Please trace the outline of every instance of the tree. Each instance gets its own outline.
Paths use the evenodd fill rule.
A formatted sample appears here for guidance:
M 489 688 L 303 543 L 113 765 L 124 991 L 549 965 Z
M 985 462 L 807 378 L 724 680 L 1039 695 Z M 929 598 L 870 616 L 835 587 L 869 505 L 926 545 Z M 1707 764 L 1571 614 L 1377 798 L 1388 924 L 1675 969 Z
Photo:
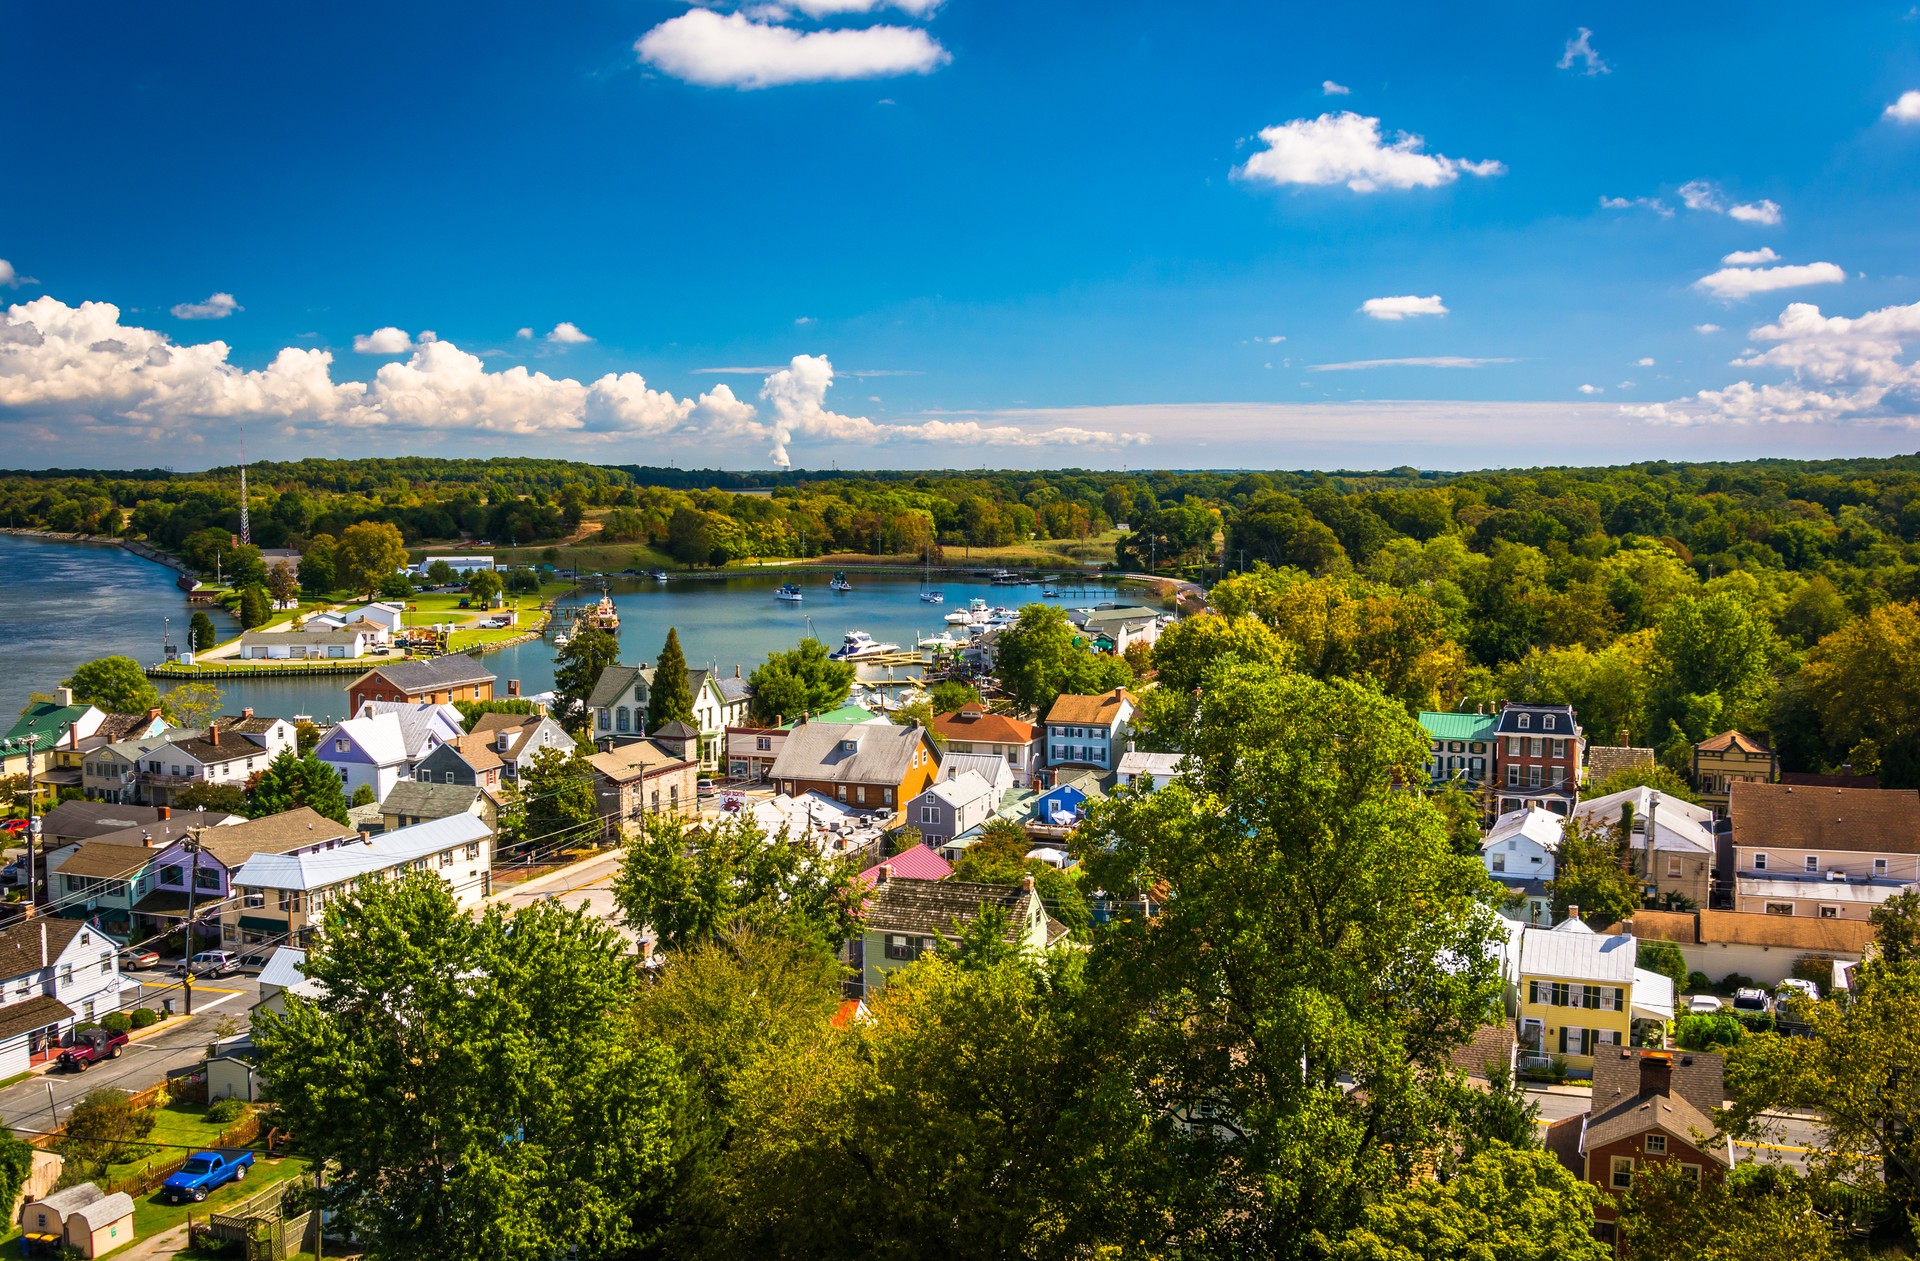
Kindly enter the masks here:
M 481 607 L 489 607 L 494 598 L 502 593 L 503 587 L 501 579 L 492 571 L 480 570 L 473 573 L 468 579 L 467 588 L 474 601 Z
M 748 676 L 753 695 L 750 704 L 753 719 L 765 725 L 793 721 L 807 714 L 826 712 L 846 702 L 856 672 L 850 663 L 832 660 L 823 643 L 810 637 L 801 640 L 794 650 L 770 652 L 767 662 Z
M 541 585 L 540 577 L 536 571 L 526 566 L 516 566 L 508 571 L 504 580 L 504 588 L 507 593 L 513 595 L 533 595 L 539 592 Z
M 255 585 L 243 588 L 240 592 L 238 604 L 238 619 L 243 630 L 256 628 L 272 620 L 271 600 L 264 587 Z
M 245 816 L 248 812 L 248 799 L 246 789 L 238 784 L 212 783 L 200 780 L 173 794 L 173 803 L 176 810 L 205 810 Z
M 387 522 L 363 521 L 348 526 L 340 535 L 335 551 L 335 566 L 340 580 L 351 589 L 362 592 L 371 600 L 383 579 L 397 573 L 408 561 L 403 538 L 398 528 Z
M 597 626 L 583 624 L 571 636 L 568 645 L 558 653 L 555 663 L 555 718 L 569 731 L 582 731 L 590 718 L 587 701 L 603 673 L 617 662 L 619 649 L 618 639 L 610 632 Z
M 311 539 L 302 555 L 298 570 L 299 583 L 303 591 L 311 598 L 318 598 L 335 589 L 338 579 L 336 542 L 332 536 L 323 534 Z
M 237 589 L 265 584 L 267 577 L 267 572 L 259 547 L 249 544 L 242 544 L 231 549 L 226 558 L 225 578 L 229 585 Z
M 660 816 L 628 840 L 622 865 L 611 887 L 625 922 L 636 929 L 650 924 L 662 949 L 674 951 L 717 938 L 739 922 L 787 934 L 833 951 L 855 930 L 864 891 L 848 862 L 815 854 L 810 844 L 765 835 L 750 818 L 724 821 L 696 835 L 678 816 Z
M 63 1155 L 96 1178 L 103 1177 L 108 1166 L 128 1157 L 152 1131 L 156 1123 L 154 1109 L 134 1106 L 131 1096 L 118 1089 L 103 1087 L 89 1092 L 74 1105 L 67 1121 L 66 1135 L 58 1145 Z
M 1353 1230 L 1327 1244 L 1329 1261 L 1538 1261 L 1544 1257 L 1567 1261 L 1611 1261 L 1612 1251 L 1592 1236 L 1594 1210 L 1601 1198 L 1598 1189 L 1571 1176 L 1551 1153 L 1494 1147 L 1473 1158 L 1444 1182 L 1419 1179 L 1389 1192 L 1367 1207 Z
M 692 724 L 694 719 L 694 706 L 686 662 L 677 634 L 677 628 L 670 627 L 655 669 L 649 689 L 645 723 L 647 732 L 655 732 L 675 721 Z
M 348 806 L 339 773 L 311 753 L 299 755 L 288 749 L 277 756 L 251 780 L 247 789 L 247 815 L 251 818 L 261 818 L 305 806 L 343 825 L 348 823 Z
M 1615 829 L 1603 827 L 1592 829 L 1571 818 L 1564 823 L 1562 838 L 1555 854 L 1555 878 L 1549 883 L 1554 921 L 1559 922 L 1576 906 L 1585 922 L 1604 926 L 1628 916 L 1642 903 L 1641 887 L 1629 870 L 1625 848 Z
M 981 694 L 973 685 L 957 680 L 942 680 L 934 685 L 928 694 L 931 707 L 934 713 L 942 715 L 956 712 L 969 704 L 982 704 Z
M 284 561 L 280 561 L 268 568 L 265 581 L 266 589 L 276 604 L 284 604 L 295 599 L 299 593 L 299 583 L 296 570 L 292 565 Z
M 1844 751 L 1869 738 L 1878 745 L 1894 773 L 1882 772 L 1882 787 L 1914 787 L 1920 779 L 1920 691 L 1920 604 L 1883 604 L 1817 643 L 1798 675 L 1805 695 L 1819 714 L 1828 746 Z
M 1127 1013 L 1125 1056 L 1150 1111 L 1193 1109 L 1213 1124 L 1158 1134 L 1140 1174 L 1166 1216 L 1144 1248 L 1189 1256 L 1311 1257 L 1315 1233 L 1338 1238 L 1369 1199 L 1402 1182 L 1426 1157 L 1457 1142 L 1471 1110 L 1449 1056 L 1480 1026 L 1499 1017 L 1500 973 L 1487 945 L 1495 933 L 1487 876 L 1477 857 L 1456 853 L 1446 818 L 1422 796 L 1399 786 L 1424 780 L 1429 740 L 1400 702 L 1363 683 L 1316 680 L 1269 665 L 1235 663 L 1210 678 L 1189 742 L 1186 774 L 1150 795 L 1120 794 L 1095 803 L 1075 837 L 1088 881 L 1122 900 L 1152 892 L 1161 910 L 1152 921 L 1121 917 L 1096 937 L 1091 965 L 1103 1000 Z
M 162 712 L 169 722 L 183 729 L 205 728 L 224 708 L 224 694 L 211 683 L 192 682 L 177 685 L 169 689 L 160 699 Z
M 1842 1249 L 1840 1236 L 1819 1209 L 1807 1183 L 1786 1166 L 1756 1161 L 1737 1165 L 1725 1180 L 1690 1177 L 1676 1162 L 1648 1162 L 1636 1173 L 1631 1190 L 1621 1199 L 1618 1220 L 1619 1255 L 1622 1261 L 1744 1261 L 1758 1257 L 1793 1258 L 1806 1261 L 1836 1261 L 1849 1254 Z
M 1695 804 L 1699 804 L 1699 797 L 1690 784 L 1669 768 L 1658 764 L 1645 764 L 1622 768 L 1598 783 L 1583 795 L 1589 800 L 1640 787 L 1646 787 L 1656 791 L 1664 798 Z
M 322 988 L 319 998 L 289 1000 L 285 1014 L 262 1015 L 253 1031 L 265 1071 L 277 1083 L 283 1120 L 300 1133 L 303 1151 L 331 1169 L 320 1202 L 349 1216 L 372 1258 L 499 1259 L 533 1256 L 621 1257 L 653 1242 L 685 1094 L 671 1050 L 634 1033 L 635 971 L 618 935 L 586 914 L 545 901 L 509 914 L 497 905 L 476 919 L 460 909 L 436 873 L 412 873 L 398 882 L 374 881 L 336 899 L 302 969 Z
M 134 659 L 123 654 L 92 660 L 76 668 L 62 684 L 72 690 L 76 702 L 87 703 L 107 713 L 133 714 L 146 712 L 159 704 L 158 692 Z
M 970 847 L 957 866 L 955 876 L 959 880 L 1011 886 L 1031 875 L 1035 881 L 1035 889 L 1050 915 L 1068 927 L 1076 940 L 1085 940 L 1091 928 L 1091 910 L 1076 878 L 1043 861 L 1024 857 L 1031 845 L 1022 835 L 1019 855 L 1010 855 L 999 844 L 982 849 L 980 844 Z
M 349 804 L 351 809 L 377 804 L 377 797 L 371 784 L 363 783 L 356 788 Z
M 1670 941 L 1654 939 L 1638 940 L 1636 956 L 1636 966 L 1656 974 L 1665 976 L 1672 980 L 1676 995 L 1685 991 L 1690 972 L 1684 955 L 1676 944 Z
M 396 571 L 387 574 L 378 580 L 376 593 L 384 600 L 406 600 L 415 593 L 411 578 L 404 572 Z
M 512 787 L 520 809 L 517 815 L 519 826 L 510 839 L 513 844 L 551 850 L 562 849 L 588 840 L 600 816 L 594 769 L 586 751 L 588 746 L 577 744 L 570 752 L 551 747 L 540 748 L 524 767 L 518 784 Z
M 1689 746 L 1720 730 L 1749 723 L 1771 684 L 1770 664 L 1775 648 L 1771 626 L 1751 612 L 1746 602 L 1729 592 L 1714 592 L 1698 596 L 1684 595 L 1673 601 L 1660 620 L 1654 643 L 1655 676 L 1652 741 L 1659 745 L 1672 741 Z
M 0 1133 L 0 1201 L 14 1204 L 32 1171 L 35 1148 L 11 1132 Z
M 195 652 L 201 652 L 213 647 L 217 641 L 217 633 L 210 615 L 204 611 L 195 611 L 191 620 L 189 632 L 189 648 Z
M 1870 912 L 1875 950 L 1872 966 L 1876 968 L 1911 968 L 1920 964 L 1920 892 L 1909 886 L 1886 900 Z
M 715 542 L 712 528 L 707 514 L 691 507 L 680 507 L 675 509 L 668 523 L 666 550 L 673 559 L 689 568 L 712 563 Z
M 1017 707 L 1042 716 L 1060 694 L 1101 694 L 1132 682 L 1132 672 L 1123 659 L 1097 654 L 1077 643 L 1078 633 L 1061 608 L 1035 603 L 1022 608 L 1014 624 L 1002 630 L 994 643 L 995 672 Z
M 435 586 L 445 586 L 454 584 L 457 575 L 451 564 L 444 559 L 436 559 L 428 564 L 425 577 Z

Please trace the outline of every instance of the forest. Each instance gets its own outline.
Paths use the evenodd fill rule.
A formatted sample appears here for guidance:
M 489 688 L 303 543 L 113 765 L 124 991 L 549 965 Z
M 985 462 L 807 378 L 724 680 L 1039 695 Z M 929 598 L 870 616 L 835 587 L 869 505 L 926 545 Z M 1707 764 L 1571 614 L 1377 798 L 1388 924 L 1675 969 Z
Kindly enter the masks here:
M 655 547 L 681 564 L 714 565 L 752 557 L 872 556 L 940 560 L 956 550 L 1063 539 L 1098 543 L 1116 568 L 1215 582 L 1232 574 L 1267 575 L 1255 588 L 1225 586 L 1214 601 L 1264 600 L 1300 624 L 1294 633 L 1354 661 L 1318 673 L 1375 676 L 1412 709 L 1541 699 L 1574 703 L 1593 742 L 1653 746 L 1678 769 L 1692 743 L 1731 726 L 1772 740 L 1788 770 L 1877 772 L 1889 787 L 1920 782 L 1920 456 L 1891 458 L 1435 473 L 1405 468 L 1376 472 L 712 472 L 535 460 L 307 460 L 249 466 L 251 537 L 261 547 L 297 547 L 365 520 L 393 523 L 407 544 L 563 545 L 581 539 Z M 191 558 L 239 529 L 238 471 L 0 472 L 0 525 L 140 537 Z

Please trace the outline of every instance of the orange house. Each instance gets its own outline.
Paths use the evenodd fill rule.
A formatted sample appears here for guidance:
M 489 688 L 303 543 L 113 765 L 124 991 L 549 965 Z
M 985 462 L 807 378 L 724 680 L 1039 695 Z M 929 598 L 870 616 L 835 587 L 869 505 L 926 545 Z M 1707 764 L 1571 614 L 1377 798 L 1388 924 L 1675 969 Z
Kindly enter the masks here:
M 790 730 L 768 777 L 787 797 L 814 791 L 855 809 L 890 812 L 896 825 L 902 820 L 905 803 L 930 787 L 939 777 L 939 755 L 926 729 L 916 723 L 907 726 L 806 722 Z
M 428 660 L 408 660 L 379 665 L 353 681 L 348 688 L 350 714 L 357 714 L 366 701 L 449 703 L 458 700 L 483 701 L 493 699 L 496 676 L 466 654 L 450 654 Z

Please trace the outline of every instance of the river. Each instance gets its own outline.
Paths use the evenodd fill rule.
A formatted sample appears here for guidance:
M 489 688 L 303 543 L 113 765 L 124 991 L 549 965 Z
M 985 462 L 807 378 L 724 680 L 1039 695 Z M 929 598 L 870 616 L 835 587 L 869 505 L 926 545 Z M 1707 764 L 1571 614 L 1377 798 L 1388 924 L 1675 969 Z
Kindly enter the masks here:
M 750 673 L 770 652 L 791 647 L 810 632 L 836 649 L 846 631 L 859 630 L 910 649 L 920 638 L 945 630 L 944 615 L 976 598 L 1011 607 L 1043 599 L 1040 586 L 994 587 L 983 579 L 938 578 L 933 585 L 946 594 L 942 606 L 923 603 L 919 578 L 850 574 L 853 592 L 832 592 L 826 571 L 811 571 L 798 580 L 805 598 L 798 604 L 775 601 L 772 591 L 792 575 L 654 580 L 613 579 L 610 593 L 620 614 L 621 661 L 651 663 L 657 659 L 669 628 L 676 628 L 689 665 Z M 0 705 L 16 714 L 31 692 L 49 690 L 82 661 L 109 654 L 127 654 L 146 665 L 161 658 L 162 619 L 170 617 L 175 643 L 184 643 L 190 608 L 174 584 L 174 572 L 114 547 L 0 535 L 0 627 L 11 650 L 0 662 Z M 308 714 L 322 722 L 343 715 L 347 675 L 321 679 L 221 680 L 228 710 L 246 706 L 277 715 Z M 526 695 L 552 689 L 555 649 L 550 641 L 533 641 L 486 655 L 482 660 L 499 678 L 498 694 L 506 695 L 506 680 L 517 679 Z M 1061 584 L 1063 606 L 1086 607 L 1109 601 L 1138 601 L 1144 592 L 1121 595 L 1112 584 L 1069 578 Z M 215 609 L 223 639 L 236 629 L 232 619 Z M 562 608 L 599 599 L 597 589 L 563 602 Z

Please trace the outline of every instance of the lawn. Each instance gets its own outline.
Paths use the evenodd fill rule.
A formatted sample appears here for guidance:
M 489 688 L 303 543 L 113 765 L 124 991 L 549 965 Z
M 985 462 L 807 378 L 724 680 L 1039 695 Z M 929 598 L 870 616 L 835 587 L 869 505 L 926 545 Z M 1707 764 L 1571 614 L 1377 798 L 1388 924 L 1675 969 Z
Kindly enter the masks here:
M 225 1127 L 205 1120 L 205 1105 L 176 1102 L 156 1111 L 156 1124 L 147 1141 L 156 1145 L 166 1145 L 147 1155 L 108 1167 L 108 1177 L 112 1180 L 124 1179 L 153 1165 L 165 1164 L 183 1153 L 175 1148 L 199 1148 L 212 1144 Z
M 451 637 L 449 651 L 458 652 L 483 644 L 494 644 L 517 639 L 532 632 L 534 628 L 529 619 L 523 619 L 523 624 L 515 627 L 473 630 L 456 630 Z
M 529 566 L 547 563 L 584 572 L 601 572 L 616 573 L 628 569 L 648 570 L 657 569 L 673 570 L 679 567 L 667 554 L 643 543 L 582 543 L 550 548 L 546 547 L 494 548 L 495 562 Z M 550 549 L 556 553 L 556 559 L 549 559 L 546 554 Z
M 245 1181 L 229 1184 L 215 1192 L 205 1201 L 174 1205 L 162 1201 L 156 1192 L 135 1199 L 134 1231 L 138 1240 L 145 1240 L 185 1223 L 190 1215 L 198 1219 L 220 1212 L 268 1187 L 304 1172 L 309 1163 L 297 1157 L 283 1157 L 267 1161 L 256 1151 L 254 1165 Z

